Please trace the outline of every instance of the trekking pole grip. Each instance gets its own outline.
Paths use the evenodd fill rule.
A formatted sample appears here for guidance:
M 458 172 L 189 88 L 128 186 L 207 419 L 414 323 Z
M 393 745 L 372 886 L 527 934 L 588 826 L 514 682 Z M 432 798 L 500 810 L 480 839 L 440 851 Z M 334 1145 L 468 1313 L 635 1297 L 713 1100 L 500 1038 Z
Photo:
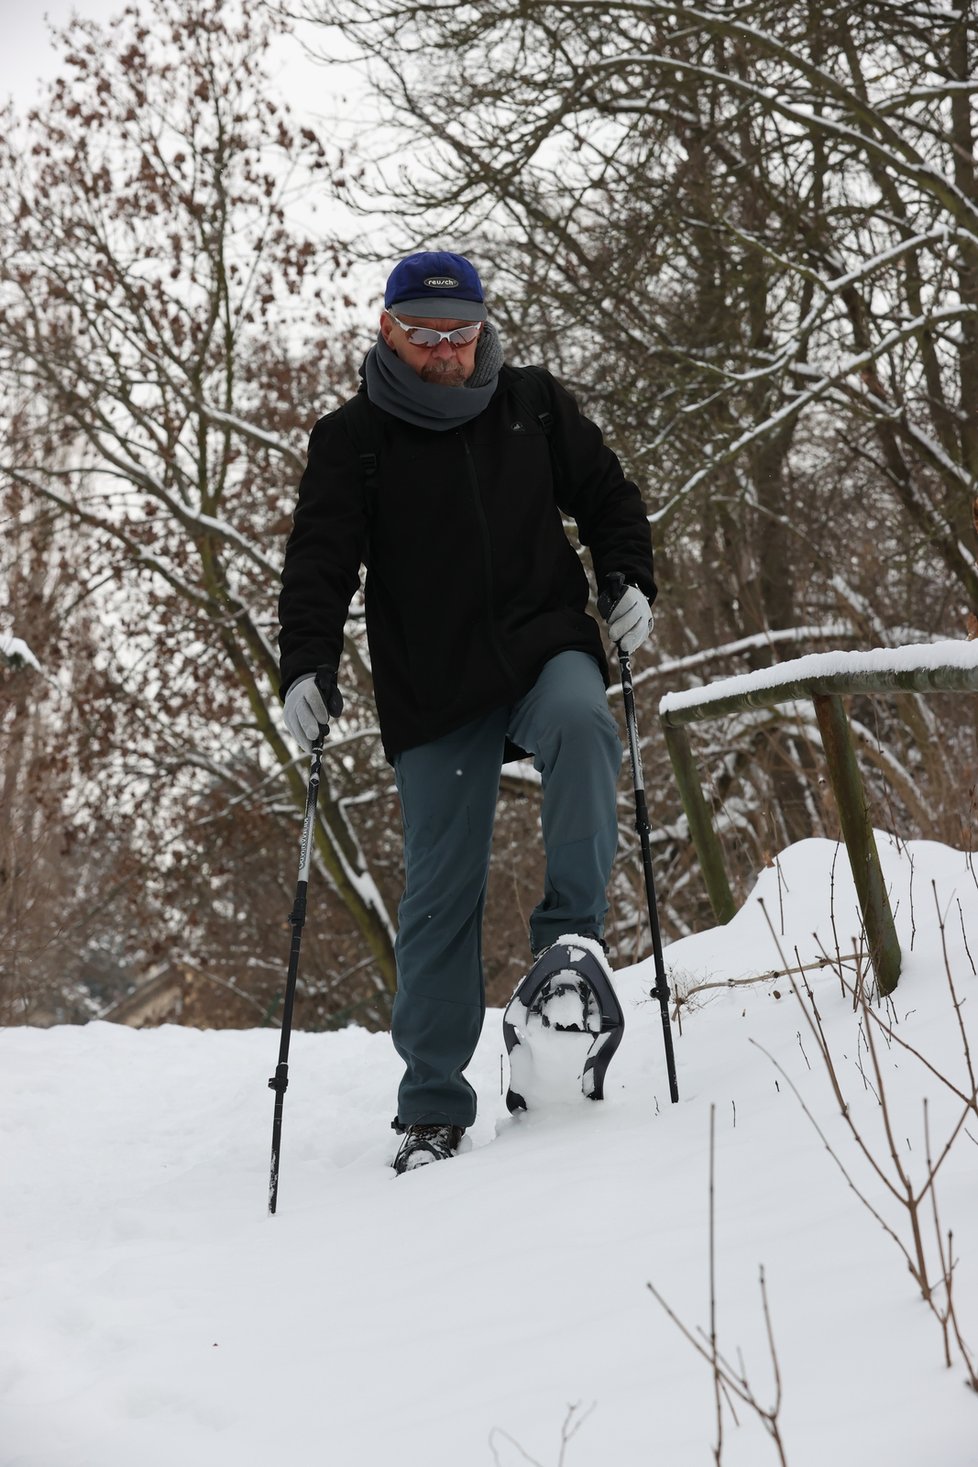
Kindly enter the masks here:
M 336 718 L 342 713 L 344 702 L 337 685 L 337 669 L 328 664 L 322 664 L 315 671 L 315 686 L 321 695 L 329 717 Z M 319 725 L 320 734 L 317 742 L 321 748 L 323 739 L 328 735 L 330 726 L 327 718 L 327 723 Z

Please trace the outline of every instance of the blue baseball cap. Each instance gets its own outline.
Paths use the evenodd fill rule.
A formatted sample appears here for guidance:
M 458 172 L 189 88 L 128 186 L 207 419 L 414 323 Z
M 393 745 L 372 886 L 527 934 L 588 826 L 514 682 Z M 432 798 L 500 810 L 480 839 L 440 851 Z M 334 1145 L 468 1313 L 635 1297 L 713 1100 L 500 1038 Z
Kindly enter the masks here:
M 404 314 L 435 318 L 453 318 L 472 322 L 486 320 L 488 315 L 481 281 L 475 267 L 465 257 L 446 251 L 428 251 L 413 254 L 401 260 L 391 273 L 386 284 L 384 302 L 385 308 L 398 307 Z

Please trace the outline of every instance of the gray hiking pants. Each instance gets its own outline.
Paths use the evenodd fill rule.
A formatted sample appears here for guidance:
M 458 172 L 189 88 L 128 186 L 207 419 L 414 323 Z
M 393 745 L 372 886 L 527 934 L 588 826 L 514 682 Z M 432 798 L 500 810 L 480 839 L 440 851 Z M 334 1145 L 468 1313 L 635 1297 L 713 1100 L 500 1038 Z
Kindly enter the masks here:
M 485 1014 L 482 929 L 495 812 L 505 739 L 532 753 L 543 782 L 542 829 L 546 858 L 545 895 L 530 917 L 530 945 L 536 952 L 567 932 L 602 934 L 607 908 L 606 890 L 617 845 L 616 784 L 623 750 L 596 661 L 585 653 L 567 650 L 547 662 L 533 688 L 514 706 L 496 710 L 441 738 L 396 756 L 395 773 L 403 819 L 405 882 L 396 941 L 397 989 L 392 1016 L 392 1038 L 406 1069 L 398 1094 L 398 1121 L 404 1126 L 423 1121 L 470 1126 L 476 1115 L 476 1094 L 463 1073 L 476 1048 Z

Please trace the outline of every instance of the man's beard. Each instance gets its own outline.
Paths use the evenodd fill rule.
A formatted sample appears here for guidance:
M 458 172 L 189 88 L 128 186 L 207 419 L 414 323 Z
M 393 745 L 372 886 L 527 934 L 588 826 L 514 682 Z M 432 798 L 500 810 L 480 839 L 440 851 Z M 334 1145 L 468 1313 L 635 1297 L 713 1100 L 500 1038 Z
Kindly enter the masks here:
M 449 359 L 445 361 L 431 361 L 423 367 L 420 374 L 423 381 L 432 384 L 453 387 L 462 387 L 467 379 L 467 375 L 461 363 L 455 359 Z

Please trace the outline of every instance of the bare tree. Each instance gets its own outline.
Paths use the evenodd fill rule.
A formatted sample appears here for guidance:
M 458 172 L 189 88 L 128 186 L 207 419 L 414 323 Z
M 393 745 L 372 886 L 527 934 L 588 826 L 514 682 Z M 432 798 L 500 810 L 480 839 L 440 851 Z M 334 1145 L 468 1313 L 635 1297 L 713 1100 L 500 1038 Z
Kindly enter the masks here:
M 306 776 L 281 732 L 273 635 L 281 553 L 308 427 L 356 381 L 343 280 L 347 265 L 337 240 L 293 220 L 296 205 L 332 196 L 343 161 L 271 96 L 263 62 L 280 26 L 230 1 L 151 0 L 145 10 L 127 9 L 110 31 L 77 19 L 60 35 L 65 71 L 25 120 L 5 115 L 0 156 L 0 387 L 16 410 L 0 448 L 0 466 L 13 516 L 53 515 L 73 532 L 60 538 L 66 565 L 99 621 L 91 628 L 100 693 L 86 734 L 101 756 L 86 767 L 106 811 L 133 813 L 155 857 L 156 901 L 170 908 L 170 956 L 200 961 L 186 892 L 241 935 L 264 898 L 236 890 L 220 849 L 250 828 L 251 849 L 274 855 L 278 867 L 294 836 Z M 366 1016 L 382 1020 L 393 983 L 391 928 L 385 901 L 386 822 L 375 822 L 370 855 L 349 813 L 358 798 L 387 782 L 366 698 L 369 674 L 355 615 L 349 640 L 348 711 L 328 749 L 317 841 L 319 863 L 332 891 L 330 979 L 353 966 L 351 944 L 371 954 L 353 988 L 331 994 L 334 1015 L 359 998 Z M 15 624 L 30 624 L 30 606 L 22 602 L 9 612 Z M 176 891 L 183 893 L 183 924 L 172 911 Z M 264 943 L 284 940 L 281 920 Z

